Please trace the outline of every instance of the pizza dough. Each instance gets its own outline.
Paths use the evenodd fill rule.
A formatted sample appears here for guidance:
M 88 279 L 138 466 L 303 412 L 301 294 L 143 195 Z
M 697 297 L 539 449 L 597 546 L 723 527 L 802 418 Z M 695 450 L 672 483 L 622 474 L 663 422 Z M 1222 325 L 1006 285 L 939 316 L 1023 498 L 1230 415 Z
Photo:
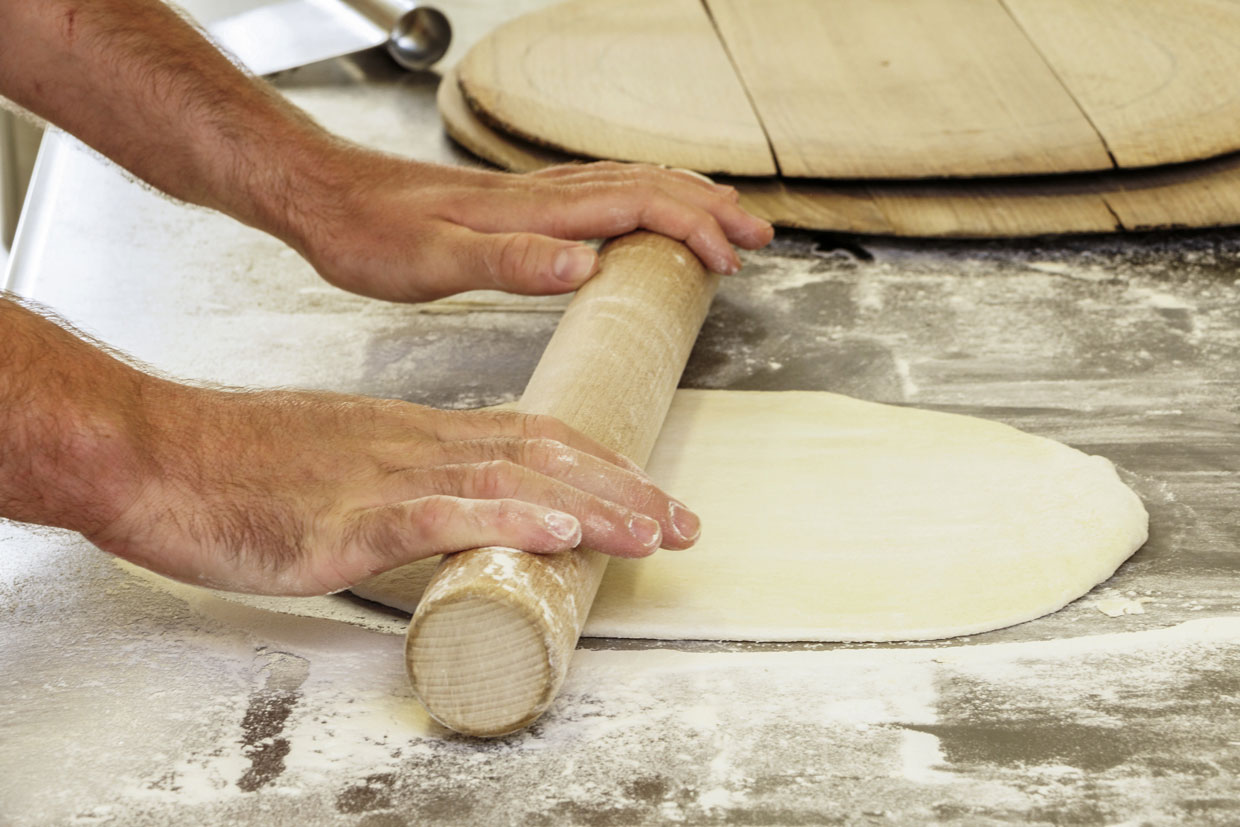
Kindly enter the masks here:
M 1138 497 L 1120 481 L 1110 461 L 988 420 L 861 401 L 821 392 L 748 392 L 679 390 L 647 469 L 658 483 L 699 512 L 705 526 L 701 541 L 689 551 L 662 551 L 644 560 L 611 560 L 583 634 L 590 636 L 669 639 L 876 641 L 934 639 L 991 630 L 1052 613 L 1111 575 L 1147 538 L 1148 517 Z M 436 564 L 428 560 L 373 579 L 353 589 L 360 596 L 411 611 Z

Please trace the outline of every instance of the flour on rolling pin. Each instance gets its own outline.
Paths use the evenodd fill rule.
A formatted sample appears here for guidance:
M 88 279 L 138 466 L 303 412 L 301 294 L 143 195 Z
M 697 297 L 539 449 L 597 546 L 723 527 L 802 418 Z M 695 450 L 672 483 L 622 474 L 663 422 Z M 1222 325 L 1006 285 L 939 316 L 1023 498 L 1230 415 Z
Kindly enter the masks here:
M 529 570 L 523 570 L 518 566 L 519 558 L 527 553 L 517 549 L 498 547 L 491 547 L 491 558 L 484 570 L 505 590 L 512 593 L 533 594 L 538 596 L 536 603 L 541 610 L 543 617 L 549 619 L 553 616 L 551 608 L 545 597 L 540 592 L 533 590 Z M 563 578 L 557 571 L 551 569 L 546 572 L 562 586 Z M 568 596 L 575 612 L 576 603 L 570 591 Z M 446 583 L 452 584 L 451 576 Z M 462 576 L 457 572 L 456 577 Z

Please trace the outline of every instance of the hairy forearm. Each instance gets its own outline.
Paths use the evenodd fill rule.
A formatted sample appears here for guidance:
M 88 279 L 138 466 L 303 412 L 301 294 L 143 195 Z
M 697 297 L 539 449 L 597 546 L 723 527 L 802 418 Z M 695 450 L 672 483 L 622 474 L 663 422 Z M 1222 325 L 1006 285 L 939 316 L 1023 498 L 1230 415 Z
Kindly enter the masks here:
M 598 256 L 575 240 L 617 236 L 643 227 L 682 240 L 715 272 L 733 273 L 741 266 L 732 243 L 754 250 L 770 242 L 773 227 L 740 209 L 736 191 L 676 170 L 608 163 L 554 167 L 528 176 L 435 165 L 386 155 L 332 136 L 264 83 L 237 68 L 162 0 L 0 0 L 0 93 L 72 133 L 150 184 L 180 199 L 215 208 L 279 238 L 297 250 L 330 283 L 364 295 L 396 301 L 423 301 L 478 288 L 535 294 L 573 291 L 597 271 Z
M 322 176 L 325 157 L 344 150 L 338 142 L 264 83 L 238 69 L 177 13 L 157 0 L 0 0 L 0 94 L 72 133 L 143 180 L 180 199 L 218 209 L 297 245 L 301 218 L 295 214 L 299 203 L 315 201 L 302 191 Z
M 321 594 L 337 590 L 377 573 L 434 554 L 497 545 L 544 553 L 563 552 L 581 543 L 613 555 L 646 556 L 661 546 L 685 549 L 698 537 L 698 519 L 643 477 L 629 461 L 551 418 L 496 411 L 445 412 L 397 401 L 315 392 L 247 392 L 191 387 L 150 375 L 78 337 L 70 330 L 0 294 L 0 517 L 76 530 L 109 553 L 177 579 L 216 588 L 276 594 Z
M 0 517 L 91 532 L 108 523 L 137 494 L 138 466 L 142 465 L 143 397 L 149 387 L 161 382 L 82 340 L 38 313 L 0 295 Z

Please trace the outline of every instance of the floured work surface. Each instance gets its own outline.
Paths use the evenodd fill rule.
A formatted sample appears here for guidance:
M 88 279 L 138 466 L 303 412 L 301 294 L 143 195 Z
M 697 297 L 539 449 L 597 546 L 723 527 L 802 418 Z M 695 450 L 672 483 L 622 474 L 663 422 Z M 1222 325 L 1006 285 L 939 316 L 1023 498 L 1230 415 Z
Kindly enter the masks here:
M 843 239 L 782 231 L 770 249 L 746 255 L 744 276 L 725 279 L 683 383 L 695 388 L 819 389 L 996 419 L 1114 459 L 1151 511 L 1152 539 L 1100 589 L 1045 618 L 978 636 L 933 644 L 759 644 L 582 640 L 572 671 L 556 706 L 527 733 L 484 744 L 426 731 L 403 670 L 401 617 L 380 611 L 394 633 L 244 607 L 199 590 L 137 579 L 73 535 L 0 525 L 0 800 L 11 823 L 449 825 L 880 824 L 1234 823 L 1240 791 L 1240 632 L 1236 631 L 1240 476 L 1240 283 L 1240 231 L 1205 233 L 978 243 Z M 52 165 L 54 188 L 34 192 L 56 210 L 28 211 L 23 233 L 39 244 L 11 267 L 20 280 L 37 271 L 33 295 L 99 337 L 170 374 L 226 385 L 310 386 L 459 408 L 515 400 L 563 311 L 562 299 L 478 295 L 422 306 L 376 302 L 331 288 L 282 243 L 219 215 L 163 200 L 84 151 Z M 408 76 L 380 52 L 291 72 L 279 81 L 320 122 L 351 139 L 424 160 L 464 161 L 438 134 L 431 75 Z M 487 10 L 470 2 L 447 10 L 460 35 Z M 1145 611 L 1111 616 L 1098 608 L 1113 597 Z M 505 2 L 483 20 L 489 29 L 514 7 Z
M 1119 480 L 1110 462 L 984 419 L 865 402 L 830 393 L 679 391 L 647 468 L 655 481 L 694 506 L 703 519 L 705 535 L 693 549 L 610 563 L 583 634 L 618 638 L 869 641 L 934 639 L 991 630 L 1054 612 L 1109 576 L 1147 537 L 1147 517 L 1138 497 Z M 361 596 L 412 612 L 429 566 L 420 564 L 375 578 L 353 590 Z
M 819 651 L 692 652 L 661 649 L 578 651 L 560 697 L 542 720 L 523 733 L 490 742 L 457 737 L 432 723 L 408 692 L 399 637 L 320 620 L 256 611 L 185 586 L 174 592 L 132 577 L 69 536 L 23 537 L 20 528 L 0 524 L 0 667 L 13 688 L 5 696 L 5 736 L 0 742 L 0 799 L 14 824 L 444 824 L 638 825 L 693 824 L 1093 824 L 1101 811 L 1114 823 L 1230 823 L 1236 797 L 1240 707 L 1234 688 L 1240 664 L 1240 619 L 1205 611 L 1165 629 L 1097 614 L 1089 635 L 1072 639 L 979 640 L 967 646 L 832 647 Z M 1182 613 L 1161 599 L 1157 625 Z M 78 727 L 66 749 L 66 720 Z M 41 577 L 46 568 L 68 576 Z

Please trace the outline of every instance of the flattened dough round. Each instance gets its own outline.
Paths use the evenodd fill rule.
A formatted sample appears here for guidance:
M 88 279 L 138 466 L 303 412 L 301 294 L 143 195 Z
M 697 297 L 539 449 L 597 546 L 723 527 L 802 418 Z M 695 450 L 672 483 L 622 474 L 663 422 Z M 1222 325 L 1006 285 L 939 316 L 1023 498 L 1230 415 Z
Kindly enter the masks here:
M 873 403 L 821 392 L 678 391 L 647 469 L 657 482 L 693 506 L 703 519 L 704 535 L 693 549 L 610 563 L 584 632 L 586 636 L 668 639 L 875 641 L 933 639 L 992 630 L 1052 613 L 1111 575 L 1147 538 L 1148 517 L 1138 497 L 1120 481 L 1111 462 L 989 420 Z M 361 596 L 411 611 L 432 567 L 422 563 L 375 578 L 353 590 Z

